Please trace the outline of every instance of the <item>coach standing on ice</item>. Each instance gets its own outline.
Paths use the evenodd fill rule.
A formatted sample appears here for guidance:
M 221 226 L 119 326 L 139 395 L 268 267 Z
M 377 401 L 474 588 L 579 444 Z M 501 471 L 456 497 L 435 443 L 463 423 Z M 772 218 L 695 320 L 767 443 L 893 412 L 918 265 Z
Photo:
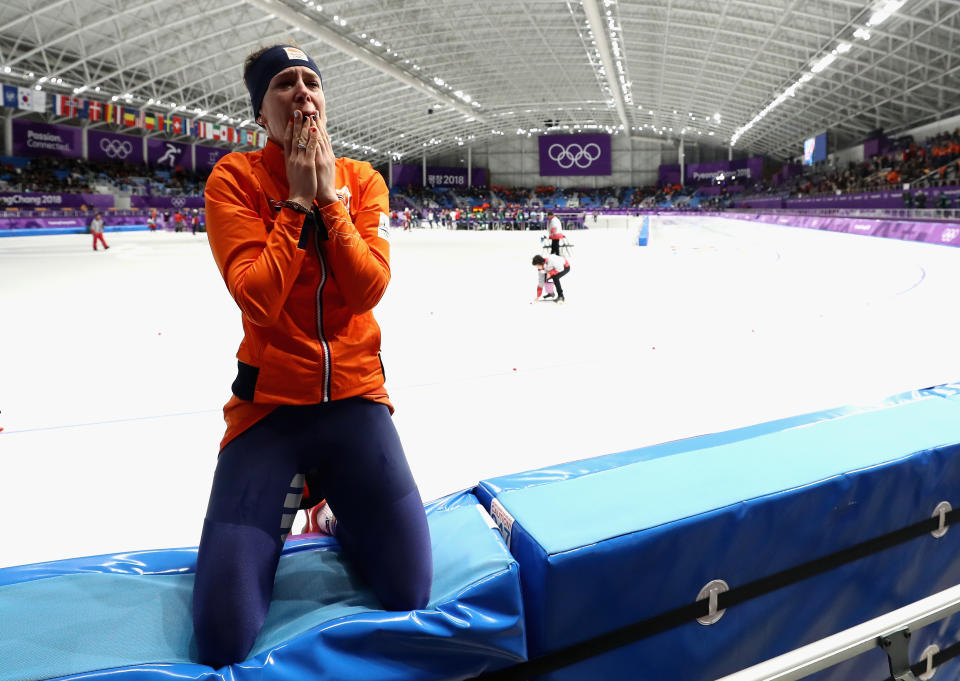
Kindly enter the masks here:
M 372 314 L 390 279 L 388 190 L 381 176 L 367 163 L 335 157 L 329 135 L 320 72 L 314 61 L 294 45 L 275 45 L 248 56 L 243 74 L 257 122 L 266 129 L 269 140 L 264 150 L 226 155 L 214 168 L 205 186 L 207 227 L 215 261 L 242 314 L 244 337 L 238 352 L 238 373 L 224 414 L 227 425 L 212 486 L 198 554 L 194 592 L 194 627 L 201 662 L 216 667 L 243 660 L 249 653 L 269 608 L 279 555 L 298 508 L 306 476 L 314 503 L 324 497 L 337 515 L 337 538 L 347 555 L 387 610 L 411 610 L 426 607 L 432 579 L 431 546 L 423 505 L 392 421 L 380 355 L 380 330 Z
M 548 222 L 547 227 L 548 234 L 547 235 L 550 241 L 550 253 L 553 255 L 560 255 L 560 244 L 563 237 L 561 220 L 551 211 L 547 213 Z

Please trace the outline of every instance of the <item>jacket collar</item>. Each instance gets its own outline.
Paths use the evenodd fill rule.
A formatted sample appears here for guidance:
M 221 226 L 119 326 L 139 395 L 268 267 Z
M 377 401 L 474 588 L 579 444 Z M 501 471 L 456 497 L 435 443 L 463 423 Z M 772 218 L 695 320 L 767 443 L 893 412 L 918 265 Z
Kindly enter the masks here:
M 286 169 L 283 148 L 272 139 L 268 139 L 267 143 L 263 150 L 263 161 L 267 169 L 276 180 L 284 185 L 287 185 Z

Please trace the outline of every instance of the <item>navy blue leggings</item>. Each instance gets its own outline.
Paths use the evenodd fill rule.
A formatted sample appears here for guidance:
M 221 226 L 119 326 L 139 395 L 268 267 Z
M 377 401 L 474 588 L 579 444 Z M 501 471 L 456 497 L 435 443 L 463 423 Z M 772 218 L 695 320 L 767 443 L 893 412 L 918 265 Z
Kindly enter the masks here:
M 229 443 L 220 453 L 200 542 L 193 597 L 195 633 L 200 661 L 215 668 L 246 659 L 263 624 L 269 607 L 279 557 L 302 493 L 304 474 L 310 473 L 312 498 L 326 498 L 337 517 L 337 540 L 386 610 L 413 610 L 427 606 L 432 578 L 432 557 L 430 539 L 423 505 L 387 407 L 359 397 L 317 405 L 282 406 Z M 315 479 L 322 488 L 314 489 Z

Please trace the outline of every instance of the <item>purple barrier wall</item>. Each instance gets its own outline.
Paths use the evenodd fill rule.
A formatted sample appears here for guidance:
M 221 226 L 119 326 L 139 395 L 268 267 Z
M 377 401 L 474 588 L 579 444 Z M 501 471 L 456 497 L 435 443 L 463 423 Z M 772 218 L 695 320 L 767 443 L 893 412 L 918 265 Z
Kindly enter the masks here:
M 542 135 L 538 138 L 539 152 L 539 174 L 544 177 L 559 176 L 587 176 L 610 175 L 612 171 L 611 142 L 610 134 L 589 134 L 561 135 Z
M 13 119 L 12 123 L 13 141 L 13 156 L 49 156 L 73 158 L 82 158 L 82 128 L 49 124 L 18 119 Z
M 97 130 L 88 130 L 88 159 L 98 161 L 119 161 L 127 163 L 142 164 L 143 160 L 142 138 L 128 135 L 123 135 Z
M 7 230 L 32 229 L 42 230 L 47 229 L 63 229 L 74 228 L 86 230 L 92 218 L 0 218 L 0 231 Z M 104 215 L 104 222 L 106 226 L 129 225 L 146 225 L 146 216 L 120 216 Z
M 960 246 L 960 222 L 917 222 L 817 216 L 749 214 L 725 212 L 716 214 L 723 217 L 804 228 L 922 242 L 954 246 Z
M 83 206 L 100 209 L 108 209 L 114 207 L 114 196 L 106 194 L 79 194 L 57 193 L 22 193 L 0 192 L 0 199 L 10 207 L 34 208 L 38 207 L 61 208 L 79 208 Z
M 881 191 L 851 194 L 829 195 L 797 198 L 767 197 L 747 197 L 735 201 L 734 205 L 738 207 L 763 208 L 811 209 L 830 208 L 858 209 L 889 208 L 904 208 L 903 191 Z M 941 193 L 954 200 L 960 195 L 960 186 L 949 186 L 945 187 L 929 187 L 922 190 L 927 195 L 927 206 L 931 207 Z M 909 193 L 916 195 L 921 189 L 912 189 Z
M 427 166 L 427 182 L 428 186 L 463 188 L 467 187 L 467 169 L 458 167 L 439 167 Z M 416 186 L 423 186 L 423 169 L 421 165 L 407 164 L 394 164 L 392 172 L 394 187 L 402 188 L 409 185 Z M 487 182 L 486 168 L 473 167 L 471 175 L 472 186 L 486 186 Z
M 165 210 L 173 210 L 187 208 L 204 208 L 204 197 L 200 196 L 190 196 L 186 197 L 182 196 L 173 197 L 159 196 L 131 196 L 131 207 L 139 209 L 155 208 Z

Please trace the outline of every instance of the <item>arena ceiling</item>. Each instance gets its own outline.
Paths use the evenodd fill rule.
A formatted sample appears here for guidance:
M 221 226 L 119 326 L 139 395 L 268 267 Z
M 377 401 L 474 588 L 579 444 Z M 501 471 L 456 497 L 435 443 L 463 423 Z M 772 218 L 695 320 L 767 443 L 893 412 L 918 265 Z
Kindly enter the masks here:
M 341 153 L 376 162 L 417 159 L 499 136 L 536 135 L 544 131 L 607 131 L 674 142 L 679 138 L 721 145 L 780 158 L 797 156 L 804 138 L 830 129 L 841 146 L 861 141 L 876 127 L 893 132 L 960 112 L 960 0 L 320 0 L 4 0 L 0 5 L 0 82 L 108 101 L 114 96 L 133 107 L 165 113 L 176 107 L 183 115 L 254 129 L 240 70 L 244 57 L 259 46 L 293 38 L 313 56 L 323 73 L 331 133 Z

